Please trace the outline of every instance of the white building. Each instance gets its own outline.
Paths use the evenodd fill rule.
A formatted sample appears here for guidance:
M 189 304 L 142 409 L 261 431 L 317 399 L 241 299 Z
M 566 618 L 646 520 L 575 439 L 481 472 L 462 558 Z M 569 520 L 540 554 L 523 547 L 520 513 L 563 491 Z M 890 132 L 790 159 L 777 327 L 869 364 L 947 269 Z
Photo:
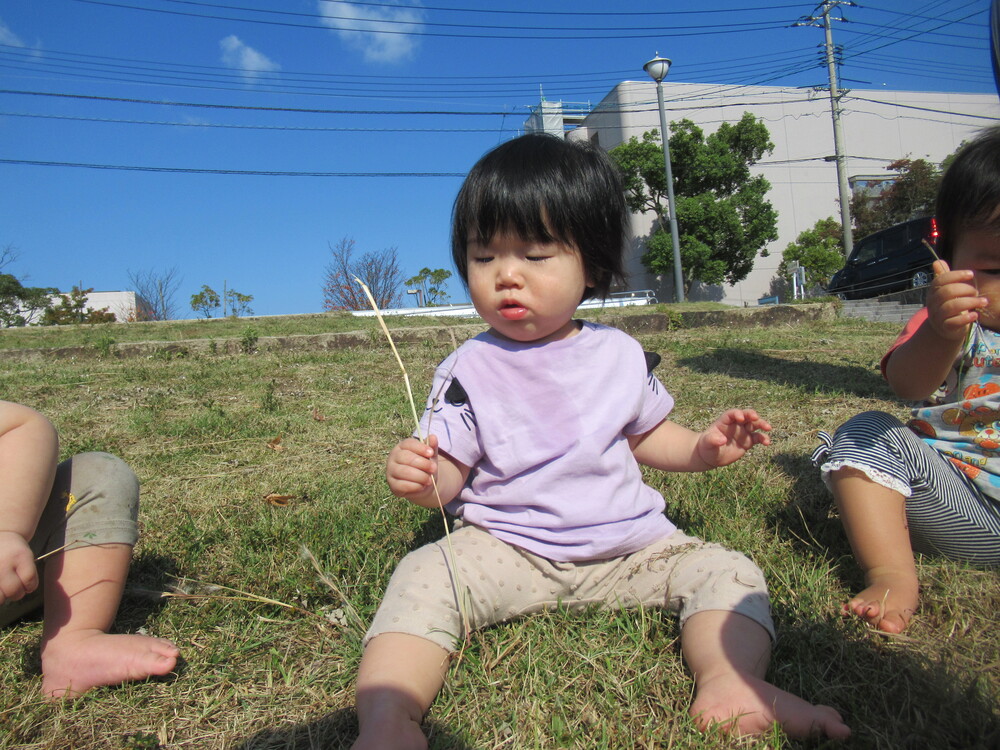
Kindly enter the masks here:
M 115 315 L 115 322 L 131 322 L 148 319 L 149 303 L 134 291 L 117 291 L 95 292 L 91 291 L 86 297 L 85 310 L 90 311 L 97 311 L 106 309 Z M 27 315 L 27 324 L 37 324 L 43 315 L 39 310 Z M 51 296 L 50 301 L 53 306 L 60 305 L 63 295 L 69 296 L 67 292 L 57 295 Z
M 840 219 L 831 107 L 828 91 L 814 89 L 735 86 L 664 82 L 667 123 L 688 118 L 708 134 L 724 122 L 737 123 L 747 111 L 767 125 L 775 149 L 751 170 L 762 175 L 772 184 L 768 198 L 778 214 L 778 240 L 767 246 L 768 257 L 759 257 L 752 273 L 740 284 L 715 287 L 693 286 L 691 300 L 716 300 L 735 305 L 754 304 L 769 293 L 784 248 L 818 220 L 830 216 Z M 921 158 L 938 163 L 984 126 L 995 124 L 1000 116 L 1000 104 L 996 95 L 854 89 L 846 93 L 841 100 L 846 167 L 850 181 L 860 183 L 892 175 L 884 167 L 901 158 Z M 559 116 L 559 102 L 544 102 L 525 124 L 526 130 L 553 132 L 573 140 L 586 138 L 608 150 L 636 135 L 660 127 L 655 83 L 626 81 L 617 86 L 585 116 L 581 116 L 578 105 L 567 105 L 567 117 Z M 653 215 L 634 216 L 632 222 L 633 247 L 627 265 L 629 289 L 652 289 L 662 302 L 674 299 L 672 278 L 651 276 L 639 260 L 644 252 L 642 241 L 655 228 Z
M 87 295 L 86 310 L 101 310 L 105 308 L 115 315 L 116 322 L 130 322 L 148 319 L 149 303 L 134 291 L 119 291 L 97 292 L 92 291 Z

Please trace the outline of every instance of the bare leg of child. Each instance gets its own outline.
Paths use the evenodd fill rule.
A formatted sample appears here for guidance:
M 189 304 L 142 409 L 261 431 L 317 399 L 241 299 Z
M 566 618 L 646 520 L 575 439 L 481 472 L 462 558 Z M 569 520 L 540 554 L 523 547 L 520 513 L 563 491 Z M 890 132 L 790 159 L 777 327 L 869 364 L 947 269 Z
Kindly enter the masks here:
M 117 612 L 131 559 L 132 546 L 124 544 L 107 544 L 80 548 L 57 554 L 45 560 L 44 618 L 41 651 L 44 694 L 51 697 L 76 696 L 96 686 L 142 680 L 154 675 L 165 675 L 174 669 L 179 652 L 176 646 L 167 640 L 141 635 L 114 635 L 107 633 Z
M 777 722 L 791 738 L 822 736 L 844 740 L 852 734 L 837 711 L 827 706 L 813 705 L 764 681 L 770 653 L 770 637 L 765 629 L 749 618 L 736 613 L 723 611 L 702 611 L 689 617 L 682 630 L 682 651 L 695 680 L 695 696 L 689 711 L 703 731 L 718 723 L 734 734 L 764 734 Z
M 866 588 L 845 604 L 844 611 L 862 618 L 872 626 L 889 633 L 900 633 L 907 625 L 919 602 L 918 581 L 905 513 L 905 498 L 899 493 L 873 482 L 863 472 L 846 466 L 830 474 L 830 486 L 841 514 L 841 519 L 856 559 L 865 576 Z
M 450 661 L 450 653 L 429 640 L 408 634 L 388 632 L 378 635 L 368 643 L 361 661 L 357 683 L 357 710 L 360 732 L 352 750 L 372 749 L 383 750 L 421 750 L 427 747 L 427 740 L 419 724 L 443 685 Z

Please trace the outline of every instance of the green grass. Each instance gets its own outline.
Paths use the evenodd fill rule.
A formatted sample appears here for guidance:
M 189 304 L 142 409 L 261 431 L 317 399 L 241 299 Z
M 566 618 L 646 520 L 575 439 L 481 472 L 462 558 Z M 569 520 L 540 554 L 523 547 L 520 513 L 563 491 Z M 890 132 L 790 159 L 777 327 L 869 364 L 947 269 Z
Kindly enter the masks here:
M 410 430 L 409 410 L 397 366 L 387 346 L 375 335 L 368 345 L 328 351 L 193 353 L 180 357 L 103 358 L 98 347 L 80 358 L 4 359 L 0 354 L 0 398 L 26 403 L 49 415 L 59 429 L 64 454 L 100 448 L 120 455 L 135 468 L 143 484 L 140 540 L 117 627 L 169 637 L 181 647 L 185 662 L 172 679 L 96 690 L 79 699 L 53 704 L 40 699 L 37 648 L 41 627 L 36 617 L 0 633 L 0 748 L 347 748 L 356 729 L 352 694 L 363 626 L 372 616 L 394 565 L 409 549 L 441 536 L 440 516 L 391 497 L 381 474 L 388 449 Z M 839 708 L 855 732 L 849 748 L 988 748 L 1000 740 L 1000 637 L 996 625 L 1000 594 L 996 572 L 930 558 L 918 561 L 924 588 L 922 607 L 905 637 L 886 638 L 837 613 L 861 581 L 827 494 L 807 460 L 819 429 L 831 429 L 859 410 L 876 407 L 905 415 L 877 374 L 877 361 L 894 336 L 896 327 L 847 320 L 768 328 L 703 328 L 640 336 L 645 347 L 663 354 L 658 374 L 678 400 L 673 419 L 701 429 L 725 406 L 753 405 L 774 424 L 774 445 L 728 468 L 704 475 L 646 475 L 668 500 L 668 512 L 685 530 L 745 551 L 765 570 L 779 635 L 769 678 L 784 689 Z M 677 621 L 661 611 L 612 612 L 545 614 L 478 633 L 426 719 L 432 748 L 826 747 L 782 737 L 737 741 L 699 734 L 685 713 L 693 686 L 679 656 Z M 245 320 L 203 328 L 240 340 L 251 324 L 260 336 L 311 333 L 339 317 L 309 318 Z M 411 343 L 400 347 L 419 399 L 451 343 Z M 283 508 L 264 500 L 271 493 L 294 496 Z M 303 546 L 316 556 L 323 578 L 303 555 Z M 191 337 L 179 323 L 177 337 Z

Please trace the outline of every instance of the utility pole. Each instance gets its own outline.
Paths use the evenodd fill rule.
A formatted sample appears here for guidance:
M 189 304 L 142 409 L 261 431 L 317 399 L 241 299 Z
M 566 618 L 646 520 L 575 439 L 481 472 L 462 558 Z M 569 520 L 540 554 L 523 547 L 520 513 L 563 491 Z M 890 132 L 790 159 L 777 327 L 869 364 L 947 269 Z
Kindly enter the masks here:
M 847 176 L 846 155 L 844 150 L 840 103 L 841 94 L 838 88 L 837 82 L 835 52 L 831 26 L 830 10 L 834 7 L 843 5 L 856 7 L 856 3 L 846 0 L 825 0 L 822 4 L 822 20 L 825 36 L 824 50 L 829 80 L 829 92 L 833 123 L 835 157 L 837 172 L 841 220 L 843 231 L 843 249 L 845 257 L 849 256 L 853 248 L 853 234 L 850 211 L 850 193 Z M 811 15 L 793 26 L 816 26 L 819 19 Z

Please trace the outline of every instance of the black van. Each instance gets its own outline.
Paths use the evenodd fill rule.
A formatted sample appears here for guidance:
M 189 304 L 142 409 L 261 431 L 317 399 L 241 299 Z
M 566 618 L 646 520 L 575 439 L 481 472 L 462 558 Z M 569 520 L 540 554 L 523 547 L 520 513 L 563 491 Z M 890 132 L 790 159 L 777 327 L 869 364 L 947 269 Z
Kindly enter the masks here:
M 872 297 L 903 289 L 925 286 L 934 278 L 931 266 L 935 258 L 931 249 L 936 245 L 938 234 L 934 217 L 923 217 L 898 224 L 870 235 L 857 242 L 844 267 L 834 274 L 826 291 L 843 299 L 852 299 Z

